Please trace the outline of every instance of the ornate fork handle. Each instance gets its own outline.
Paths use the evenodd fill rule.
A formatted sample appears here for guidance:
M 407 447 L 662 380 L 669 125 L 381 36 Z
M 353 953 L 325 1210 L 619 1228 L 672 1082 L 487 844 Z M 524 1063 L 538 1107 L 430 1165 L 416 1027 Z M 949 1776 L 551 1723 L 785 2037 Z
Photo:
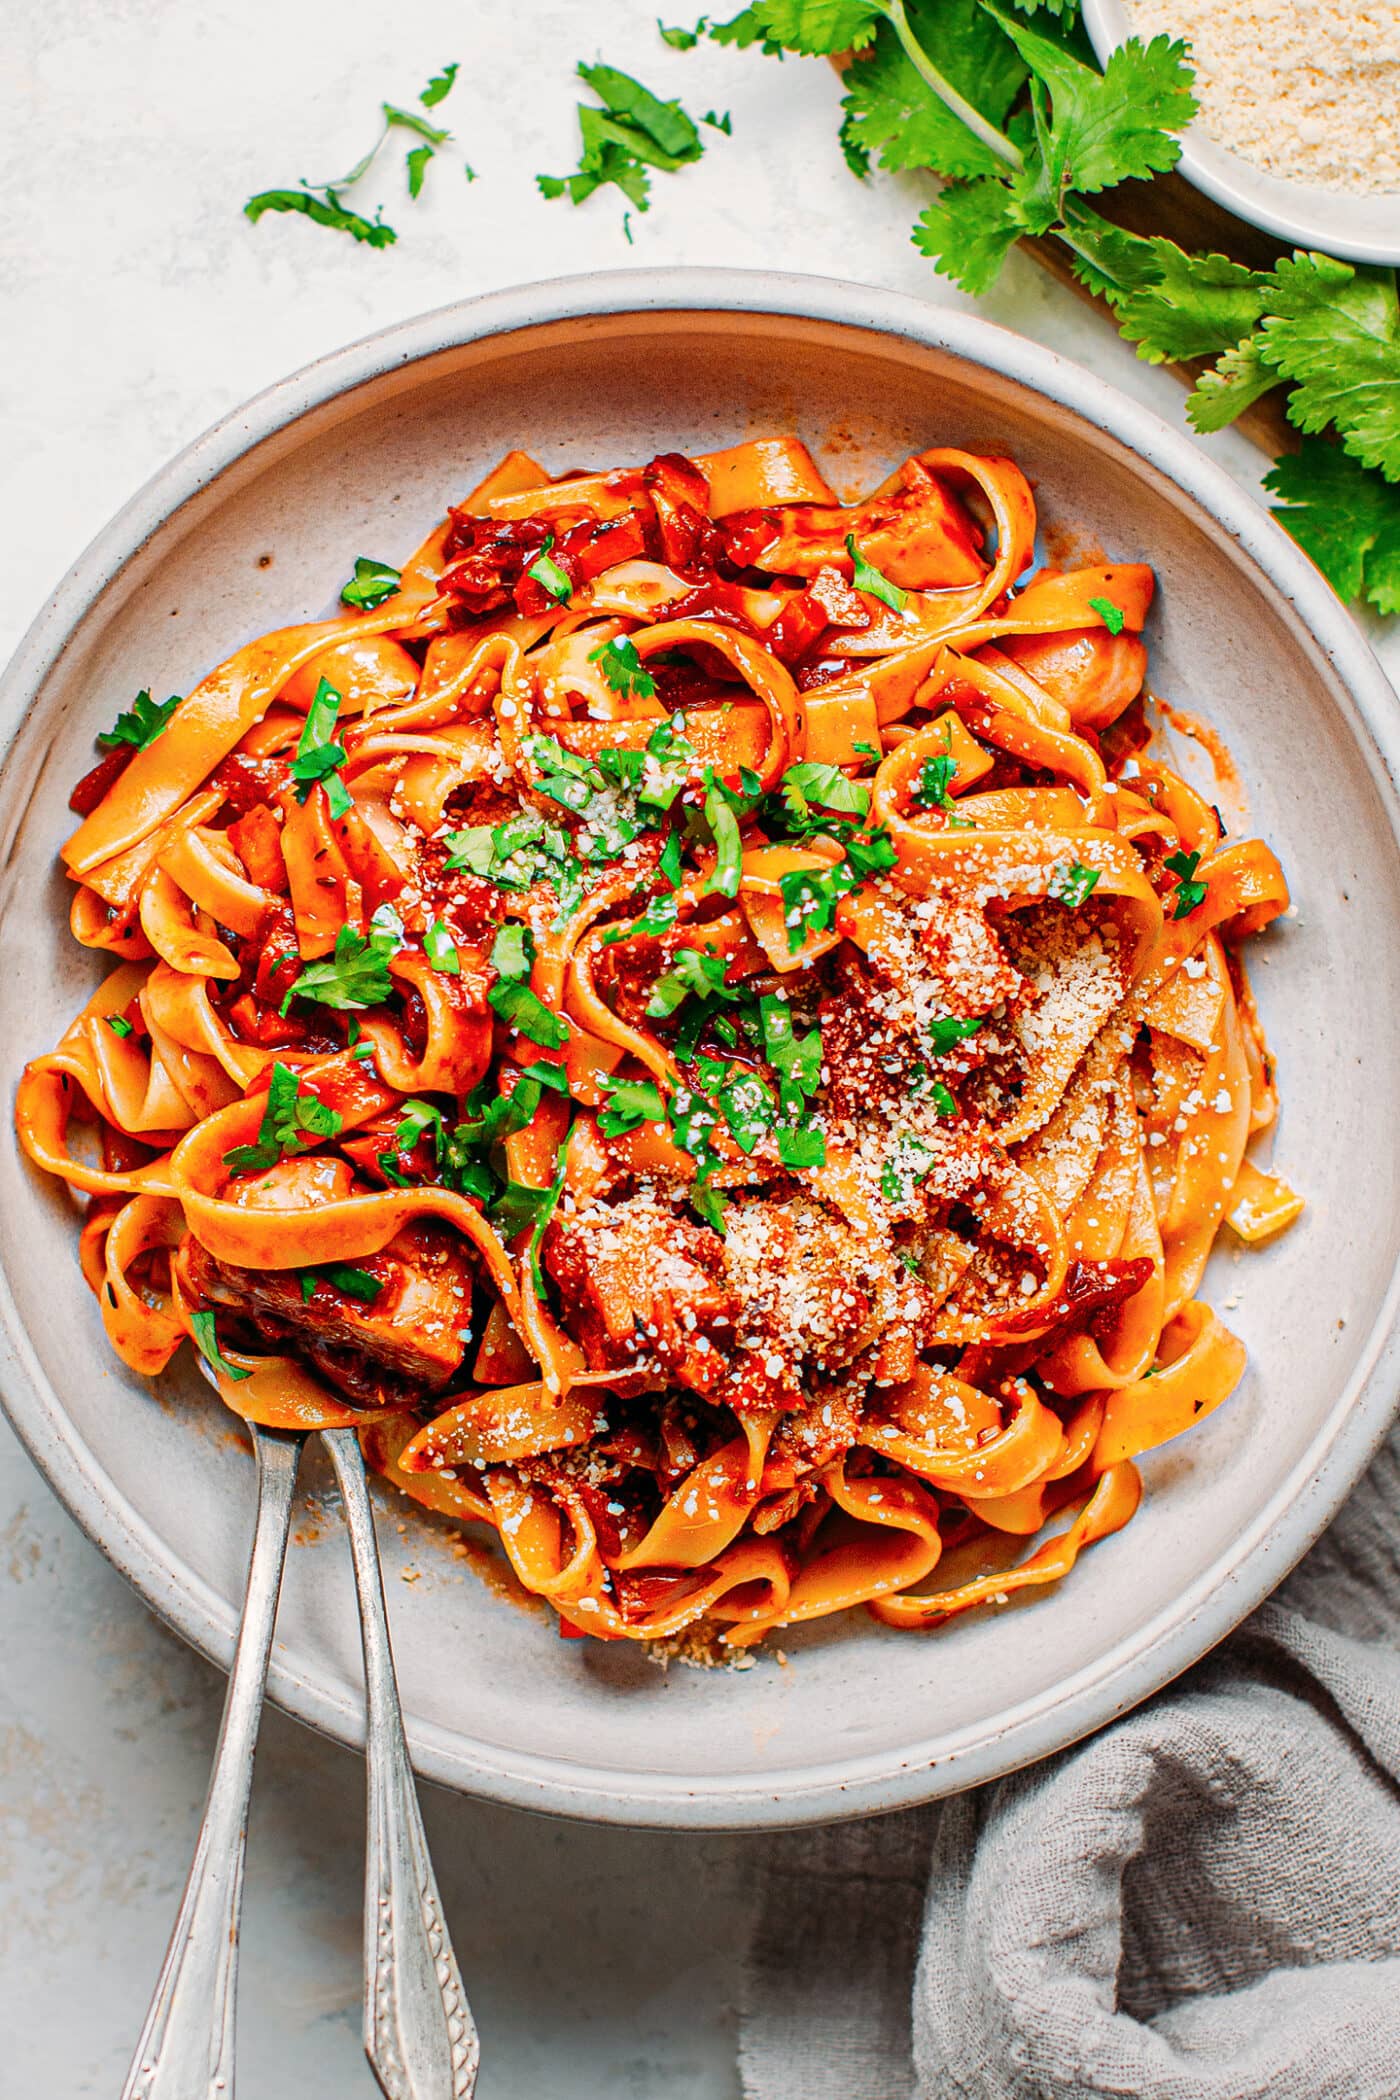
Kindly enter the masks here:
M 365 1952 L 364 2046 L 387 2100 L 470 2100 L 476 2082 L 480 2046 L 443 1915 L 406 1748 L 386 1613 L 381 1568 L 362 1456 L 354 1430 L 322 1431 L 342 1492 L 357 1582 L 367 1695 L 368 1820 L 364 1918 Z
M 234 2026 L 239 1922 L 252 1768 L 286 1550 L 298 1464 L 305 1438 L 252 1428 L 257 1461 L 258 1507 L 245 1602 L 204 1814 L 189 1875 L 156 1988 L 123 2091 L 122 2100 L 234 2100 Z

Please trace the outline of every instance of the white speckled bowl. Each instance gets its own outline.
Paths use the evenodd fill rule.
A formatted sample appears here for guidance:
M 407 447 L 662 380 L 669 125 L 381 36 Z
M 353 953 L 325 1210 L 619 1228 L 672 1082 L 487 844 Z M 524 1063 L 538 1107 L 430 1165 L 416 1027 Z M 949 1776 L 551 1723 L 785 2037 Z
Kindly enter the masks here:
M 1384 1429 L 1393 1394 L 1400 1195 L 1390 1153 L 1400 1102 L 1400 853 L 1396 833 L 1394 696 L 1342 607 L 1286 536 L 1186 440 L 1088 374 L 1010 333 L 894 295 L 818 279 L 665 270 L 553 282 L 467 303 L 394 328 L 297 374 L 229 417 L 155 478 L 85 554 L 23 644 L 3 687 L 0 1045 L 11 1082 L 25 1057 L 54 1041 L 100 969 L 69 937 L 55 850 L 70 826 L 63 802 L 101 727 L 140 685 L 175 692 L 251 634 L 325 610 L 357 553 L 397 558 L 504 448 L 526 444 L 551 467 L 620 461 L 797 426 L 845 487 L 858 486 L 912 448 L 945 441 L 1012 452 L 1037 484 L 1044 517 L 1157 569 L 1161 591 L 1150 634 L 1157 688 L 1221 726 L 1250 785 L 1254 821 L 1288 862 L 1301 915 L 1268 936 L 1255 977 L 1282 1074 L 1278 1159 L 1311 1199 L 1305 1221 L 1273 1249 L 1216 1261 L 1210 1294 L 1230 1298 L 1253 1361 L 1242 1390 L 1195 1432 L 1146 1460 L 1146 1504 L 1126 1533 L 1096 1546 L 1053 1593 L 925 1635 L 890 1633 L 858 1614 L 789 1637 L 787 1668 L 767 1658 L 745 1673 L 658 1671 L 630 1648 L 568 1643 L 453 1557 L 431 1521 L 398 1504 L 381 1528 L 410 1741 L 421 1772 L 463 1790 L 580 1817 L 675 1827 L 774 1826 L 880 1810 L 959 1788 L 1049 1753 L 1122 1712 L 1195 1659 L 1263 1598 L 1334 1512 Z M 77 1267 L 74 1212 L 61 1191 L 0 1142 L 0 1374 L 12 1420 L 70 1510 L 158 1611 L 220 1664 L 229 1659 L 252 1521 L 252 1469 L 189 1371 L 158 1397 L 112 1357 Z M 353 1743 L 363 1730 L 358 1645 L 348 1554 L 333 1515 L 290 1560 L 271 1678 L 273 1696 L 312 1724 Z
M 1400 193 L 1358 195 L 1275 176 L 1217 142 L 1197 120 L 1183 134 L 1179 171 L 1194 185 L 1238 217 L 1303 248 L 1371 264 L 1400 264 Z M 1101 65 L 1133 31 L 1123 0 L 1081 0 L 1084 25 Z

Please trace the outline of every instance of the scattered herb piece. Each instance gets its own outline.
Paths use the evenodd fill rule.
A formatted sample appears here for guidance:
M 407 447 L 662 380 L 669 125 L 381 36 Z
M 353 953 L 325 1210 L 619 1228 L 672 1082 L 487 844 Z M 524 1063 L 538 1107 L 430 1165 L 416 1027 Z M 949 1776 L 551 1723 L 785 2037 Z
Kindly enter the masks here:
M 383 1281 L 364 1268 L 349 1264 L 331 1263 L 299 1271 L 299 1278 L 303 1301 L 309 1304 L 319 1283 L 325 1282 L 344 1295 L 366 1304 L 373 1303 L 383 1290 Z
M 981 1017 L 967 1019 L 951 1016 L 939 1016 L 929 1023 L 928 1032 L 933 1055 L 943 1055 L 981 1029 L 983 1022 Z
M 599 1088 L 607 1097 L 607 1103 L 598 1116 L 598 1126 L 605 1137 L 615 1137 L 638 1127 L 644 1122 L 663 1123 L 666 1119 L 666 1106 L 656 1082 L 652 1080 L 619 1079 L 611 1075 L 602 1075 L 599 1080 Z
M 948 753 L 934 754 L 924 761 L 914 791 L 916 800 L 926 808 L 938 807 L 946 811 L 956 808 L 949 787 L 957 772 L 957 759 Z
M 355 562 L 353 578 L 341 589 L 341 602 L 365 610 L 373 610 L 390 598 L 399 589 L 401 573 L 391 566 L 367 557 L 358 557 Z
M 131 709 L 121 712 L 110 730 L 100 733 L 95 741 L 102 750 L 111 751 L 127 743 L 139 751 L 145 749 L 161 735 L 181 701 L 181 696 L 175 694 L 162 703 L 153 703 L 149 689 L 144 689 L 135 696 Z
M 846 535 L 846 548 L 853 561 L 853 582 L 855 589 L 875 598 L 897 613 L 902 613 L 907 606 L 908 592 L 891 581 L 862 554 L 857 544 L 854 533 Z
M 131 1036 L 133 1032 L 132 1023 L 119 1014 L 110 1014 L 105 1017 L 106 1024 L 113 1034 L 123 1039 Z
M 1091 608 L 1100 614 L 1105 627 L 1110 634 L 1116 636 L 1122 632 L 1125 624 L 1125 615 L 1123 609 L 1105 597 L 1095 596 L 1088 601 Z
M 428 961 L 434 970 L 442 974 L 461 975 L 461 965 L 455 941 L 450 931 L 443 921 L 435 918 L 429 923 L 424 936 L 424 951 Z
M 1100 879 L 1100 871 L 1085 866 L 1077 862 L 1059 862 L 1052 867 L 1047 888 L 1047 896 L 1072 908 L 1077 908 L 1085 902 L 1095 889 Z
M 671 172 L 702 157 L 703 147 L 696 125 L 677 101 L 662 102 L 633 77 L 607 65 L 579 65 L 578 73 L 604 106 L 577 105 L 582 147 L 578 171 L 563 177 L 537 175 L 538 188 L 547 199 L 567 196 L 577 206 L 606 184 L 615 184 L 638 212 L 649 209 L 650 168 Z
M 689 948 L 678 948 L 672 959 L 672 967 L 655 981 L 646 1010 L 647 1018 L 665 1018 L 672 1014 L 693 994 L 703 999 L 733 1001 L 741 995 L 727 986 L 725 980 L 727 965 L 725 958 Z
M 434 75 L 420 94 L 419 101 L 426 107 L 435 107 L 445 100 L 452 89 L 459 70 L 459 62 L 451 62 L 438 74 Z
M 494 1011 L 510 1027 L 546 1049 L 563 1049 L 568 1043 L 568 1028 L 564 1021 L 550 1010 L 523 981 L 502 978 L 488 990 L 487 998 Z
M 696 47 L 706 26 L 703 17 L 694 30 L 680 26 L 667 26 L 658 19 L 657 24 L 659 34 L 664 42 L 672 48 L 681 51 L 687 51 Z
M 291 768 L 292 777 L 298 784 L 297 799 L 304 804 L 313 786 L 319 783 L 326 789 L 331 819 L 339 819 L 352 808 L 352 799 L 338 769 L 345 756 L 343 746 L 335 739 L 341 696 L 322 676 L 304 722 Z
M 273 1063 L 266 1102 L 255 1143 L 232 1148 L 222 1159 L 234 1172 L 266 1171 L 287 1155 L 299 1152 L 325 1139 L 336 1136 L 343 1125 L 339 1113 L 313 1095 L 301 1093 L 297 1072 L 280 1062 Z
M 781 789 L 791 813 L 804 820 L 809 815 L 811 803 L 862 818 L 868 814 L 870 803 L 870 788 L 862 782 L 849 778 L 834 764 L 803 760 L 789 766 L 783 775 Z
M 224 1357 L 218 1346 L 215 1311 L 210 1308 L 191 1313 L 190 1323 L 194 1340 L 199 1351 L 216 1372 L 234 1381 L 240 1381 L 252 1375 L 247 1368 L 234 1367 Z
M 1172 917 L 1175 921 L 1186 917 L 1203 903 L 1208 893 L 1208 882 L 1195 879 L 1202 856 L 1199 851 L 1187 852 L 1183 850 L 1168 857 L 1164 863 L 1165 869 L 1178 878 L 1173 897 Z
M 622 696 L 649 699 L 655 695 L 656 681 L 646 669 L 633 641 L 628 636 L 620 635 L 612 638 L 590 653 L 589 660 L 599 664 L 605 681 L 612 690 Z
M 305 997 L 338 1010 L 362 1009 L 385 1003 L 392 989 L 387 962 L 403 945 L 403 925 L 389 905 L 380 905 L 371 919 L 369 932 L 365 936 L 349 924 L 340 927 L 332 957 L 305 966 L 283 1003 L 284 1013 L 294 997 Z
M 554 533 L 548 531 L 541 551 L 524 571 L 558 603 L 567 603 L 572 597 L 573 588 L 570 578 L 558 563 L 554 561 L 550 551 L 555 543 Z

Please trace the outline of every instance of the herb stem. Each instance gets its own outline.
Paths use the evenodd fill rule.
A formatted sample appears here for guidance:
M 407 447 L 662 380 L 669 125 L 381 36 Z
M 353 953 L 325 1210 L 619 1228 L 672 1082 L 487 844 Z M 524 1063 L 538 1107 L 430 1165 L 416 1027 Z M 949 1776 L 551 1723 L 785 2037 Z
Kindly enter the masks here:
M 884 10 L 910 62 L 930 89 L 981 142 L 1010 168 L 1020 170 L 1024 164 L 1022 155 L 1016 145 L 974 108 L 933 64 L 914 35 L 907 18 L 905 0 L 885 0 Z

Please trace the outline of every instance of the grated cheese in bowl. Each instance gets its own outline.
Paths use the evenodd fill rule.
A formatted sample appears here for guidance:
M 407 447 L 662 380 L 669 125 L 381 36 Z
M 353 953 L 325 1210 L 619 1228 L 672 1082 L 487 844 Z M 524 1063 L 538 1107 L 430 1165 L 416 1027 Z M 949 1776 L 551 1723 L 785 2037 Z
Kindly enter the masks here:
M 1213 0 L 1124 0 L 1130 31 L 1145 41 L 1160 34 L 1183 38 L 1190 46 L 1200 110 L 1197 123 L 1217 144 L 1278 179 L 1307 183 L 1348 195 L 1373 197 L 1400 191 L 1400 0 Z

